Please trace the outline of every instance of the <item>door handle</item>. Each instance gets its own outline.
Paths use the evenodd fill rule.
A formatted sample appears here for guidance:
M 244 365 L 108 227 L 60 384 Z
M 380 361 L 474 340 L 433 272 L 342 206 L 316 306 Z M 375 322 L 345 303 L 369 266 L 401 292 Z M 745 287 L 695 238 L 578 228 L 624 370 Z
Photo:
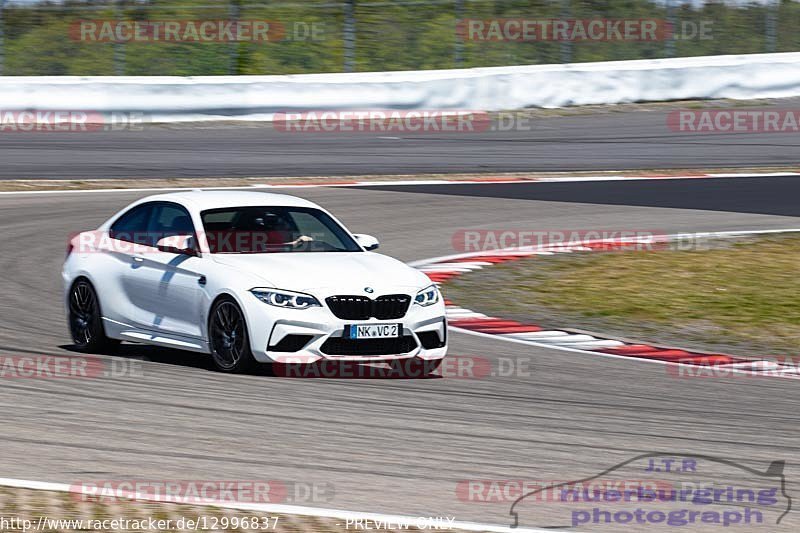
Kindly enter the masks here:
M 138 263 L 142 263 L 144 262 L 144 258 L 136 256 L 133 257 L 133 262 Z

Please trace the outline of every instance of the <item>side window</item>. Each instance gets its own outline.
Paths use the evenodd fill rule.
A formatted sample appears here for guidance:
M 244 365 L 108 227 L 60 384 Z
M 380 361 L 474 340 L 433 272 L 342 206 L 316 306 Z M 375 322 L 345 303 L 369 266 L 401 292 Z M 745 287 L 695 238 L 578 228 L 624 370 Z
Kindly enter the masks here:
M 148 227 L 148 231 L 151 236 L 153 247 L 159 239 L 179 235 L 194 235 L 195 233 L 190 214 L 183 207 L 176 204 L 166 203 L 159 203 L 154 206 Z
M 133 208 L 121 216 L 111 227 L 109 233 L 110 237 L 114 239 L 140 244 L 150 245 L 151 240 L 148 235 L 148 222 L 150 213 L 152 208 L 152 204 L 143 204 Z

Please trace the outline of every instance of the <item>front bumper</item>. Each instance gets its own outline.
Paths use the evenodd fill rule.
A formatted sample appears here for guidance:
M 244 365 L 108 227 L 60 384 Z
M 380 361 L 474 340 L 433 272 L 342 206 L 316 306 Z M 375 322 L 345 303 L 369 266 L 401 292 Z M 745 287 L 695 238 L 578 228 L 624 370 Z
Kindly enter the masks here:
M 379 320 L 374 318 L 359 321 L 338 319 L 326 306 L 300 310 L 278 308 L 253 299 L 245 304 L 252 352 L 256 360 L 263 363 L 313 363 L 324 360 L 359 362 L 363 363 L 392 361 L 413 358 L 431 361 L 445 357 L 447 350 L 447 325 L 443 301 L 427 307 L 411 304 L 405 316 L 400 319 Z M 330 343 L 326 344 L 329 339 L 342 339 L 346 326 L 353 324 L 370 324 L 401 323 L 403 336 L 408 337 L 403 347 L 398 341 L 398 353 L 388 353 L 384 346 L 380 353 L 371 354 L 359 349 L 358 354 L 334 354 Z M 278 351 L 274 349 L 290 335 L 311 337 L 300 350 L 294 351 Z M 419 334 L 436 333 L 442 347 L 425 348 Z

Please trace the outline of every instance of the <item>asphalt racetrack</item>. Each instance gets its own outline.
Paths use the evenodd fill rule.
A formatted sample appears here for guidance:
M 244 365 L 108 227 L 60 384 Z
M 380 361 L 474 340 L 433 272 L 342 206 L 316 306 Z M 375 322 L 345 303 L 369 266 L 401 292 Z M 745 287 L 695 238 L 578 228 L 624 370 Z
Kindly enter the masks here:
M 0 382 L 3 431 L 2 477 L 71 483 L 77 480 L 140 479 L 282 480 L 332 485 L 331 500 L 307 503 L 321 507 L 422 516 L 448 515 L 484 523 L 509 524 L 509 503 L 480 503 L 460 500 L 455 489 L 460 480 L 575 479 L 589 476 L 641 453 L 697 453 L 727 458 L 759 470 L 775 460 L 785 460 L 788 493 L 800 493 L 798 381 L 782 379 L 676 379 L 661 365 L 577 354 L 453 333 L 450 354 L 503 360 L 520 371 L 475 379 L 295 379 L 256 375 L 228 376 L 213 372 L 203 356 L 126 344 L 115 361 L 141 361 L 138 375 L 95 379 L 50 380 L 18 379 Z M 540 230 L 660 228 L 667 232 L 760 229 L 800 227 L 796 180 L 775 178 L 635 182 L 453 186 L 445 188 L 321 188 L 290 191 L 326 206 L 354 231 L 378 235 L 384 253 L 409 261 L 452 253 L 451 236 L 465 227 Z M 61 298 L 60 271 L 68 232 L 91 229 L 142 192 L 0 196 L 0 350 L 6 355 L 71 354 Z M 779 525 L 767 524 L 764 531 L 796 531 L 800 522 L 792 512 Z M 544 525 L 563 509 L 549 505 L 528 526 Z M 691 530 L 730 530 L 710 525 Z
M 27 178 L 54 179 L 129 178 L 317 176 L 348 175 L 481 172 L 582 171 L 685 168 L 780 167 L 797 165 L 800 142 L 796 133 L 699 133 L 671 131 L 666 120 L 672 108 L 533 118 L 508 131 L 488 131 L 477 133 L 349 133 L 341 132 L 317 133 L 281 132 L 268 125 L 145 126 L 141 131 L 79 132 L 0 132 L 0 179 Z M 793 99 L 781 100 L 780 106 L 792 105 Z

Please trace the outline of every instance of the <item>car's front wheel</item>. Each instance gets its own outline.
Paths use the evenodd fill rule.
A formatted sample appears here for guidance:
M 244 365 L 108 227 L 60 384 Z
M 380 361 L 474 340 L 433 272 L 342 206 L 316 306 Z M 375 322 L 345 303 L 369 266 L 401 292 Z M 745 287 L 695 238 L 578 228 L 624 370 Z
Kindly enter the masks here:
M 85 279 L 80 279 L 73 284 L 69 294 L 68 319 L 71 335 L 75 348 L 83 352 L 91 353 L 108 351 L 118 345 L 119 341 L 107 337 L 103 327 L 99 302 L 97 295 L 91 283 Z
M 236 302 L 231 298 L 223 297 L 215 302 L 211 309 L 209 321 L 209 338 L 213 361 L 218 370 L 229 373 L 239 373 L 253 370 L 257 365 L 251 351 L 246 322 L 243 313 Z

